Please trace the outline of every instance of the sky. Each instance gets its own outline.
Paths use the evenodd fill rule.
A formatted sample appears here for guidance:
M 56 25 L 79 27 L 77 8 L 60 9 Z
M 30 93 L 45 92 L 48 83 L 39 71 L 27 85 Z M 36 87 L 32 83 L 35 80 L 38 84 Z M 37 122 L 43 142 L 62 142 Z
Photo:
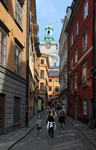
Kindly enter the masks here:
M 62 27 L 62 24 L 61 19 L 63 19 L 64 18 L 66 14 L 66 10 L 68 6 L 71 6 L 72 0 L 36 0 L 37 17 L 37 22 L 39 26 L 39 34 L 38 32 L 39 37 L 39 41 L 42 41 L 44 39 L 45 33 L 45 28 L 48 24 L 49 23 L 51 24 L 54 29 L 54 38 L 57 42 L 59 48 L 59 39 Z

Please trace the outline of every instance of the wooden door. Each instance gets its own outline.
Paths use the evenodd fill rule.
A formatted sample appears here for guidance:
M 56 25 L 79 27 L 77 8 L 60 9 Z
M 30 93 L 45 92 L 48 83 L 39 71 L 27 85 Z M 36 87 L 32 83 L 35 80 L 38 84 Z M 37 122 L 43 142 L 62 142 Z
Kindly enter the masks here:
M 0 133 L 1 135 L 4 131 L 4 127 L 5 113 L 5 95 L 1 94 L 0 95 Z

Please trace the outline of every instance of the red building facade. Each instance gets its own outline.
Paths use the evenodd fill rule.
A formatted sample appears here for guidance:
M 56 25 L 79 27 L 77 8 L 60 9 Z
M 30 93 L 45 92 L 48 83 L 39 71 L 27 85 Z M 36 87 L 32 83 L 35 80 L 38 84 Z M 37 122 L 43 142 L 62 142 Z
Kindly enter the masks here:
M 94 107 L 92 103 L 93 95 L 93 79 L 91 76 L 91 75 L 90 71 L 93 66 L 93 16 L 94 0 L 74 0 L 71 7 L 72 7 L 72 12 L 66 31 L 68 34 L 68 80 L 68 97 L 69 105 L 68 107 L 69 115 L 74 117 L 75 119 L 79 119 L 86 122 L 87 121 L 88 123 L 89 118 L 93 115 L 94 111 Z

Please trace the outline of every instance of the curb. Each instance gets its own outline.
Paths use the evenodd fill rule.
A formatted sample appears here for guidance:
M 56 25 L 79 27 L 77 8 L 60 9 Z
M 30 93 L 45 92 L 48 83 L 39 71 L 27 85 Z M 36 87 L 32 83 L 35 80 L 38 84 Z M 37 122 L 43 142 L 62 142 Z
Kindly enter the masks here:
M 15 145 L 27 136 L 33 129 L 36 125 L 36 123 L 31 127 L 33 128 L 29 129 L 29 131 L 22 137 L 15 142 L 10 146 L 9 147 L 7 150 L 11 150 Z M 39 113 L 42 114 L 42 112 Z
M 27 136 L 33 129 L 36 125 L 36 122 L 33 126 L 24 136 L 19 139 L 8 148 L 7 150 L 11 150 L 15 145 Z
M 72 121 L 66 120 L 69 122 L 80 132 L 87 138 L 92 145 L 96 148 L 96 144 L 85 134 L 82 130 L 74 125 L 74 123 L 70 122 Z

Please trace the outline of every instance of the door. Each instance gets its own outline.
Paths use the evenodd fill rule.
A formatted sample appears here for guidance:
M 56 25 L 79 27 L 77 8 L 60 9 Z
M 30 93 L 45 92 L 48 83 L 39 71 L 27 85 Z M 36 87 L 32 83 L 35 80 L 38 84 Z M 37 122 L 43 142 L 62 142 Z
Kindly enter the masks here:
M 77 120 L 78 116 L 78 105 L 77 107 L 78 103 L 78 97 L 76 95 L 75 100 L 75 120 Z
M 4 130 L 4 126 L 5 114 L 5 95 L 1 94 L 0 95 L 0 134 L 3 134 Z
M 14 97 L 14 126 L 16 126 L 20 125 L 20 98 L 18 97 Z

